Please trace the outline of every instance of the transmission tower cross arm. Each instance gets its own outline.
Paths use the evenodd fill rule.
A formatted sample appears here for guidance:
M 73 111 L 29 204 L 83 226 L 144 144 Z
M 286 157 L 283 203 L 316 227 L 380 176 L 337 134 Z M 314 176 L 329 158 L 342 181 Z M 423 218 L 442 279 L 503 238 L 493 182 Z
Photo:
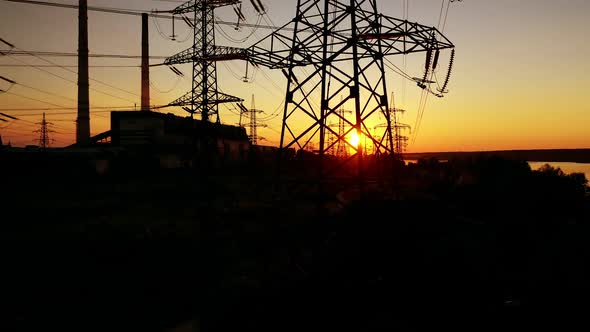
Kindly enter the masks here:
M 247 49 L 247 60 L 251 63 L 264 66 L 273 69 L 280 69 L 289 67 L 289 63 L 298 66 L 305 66 L 314 63 L 312 53 L 300 48 L 300 46 L 293 47 L 293 37 L 282 32 L 281 29 L 293 29 L 289 23 L 258 42 Z M 316 55 L 321 55 L 321 48 L 316 48 Z M 319 58 L 315 58 L 316 62 L 322 60 Z M 293 58 L 289 59 L 292 51 Z
M 382 55 L 395 55 L 454 48 L 453 43 L 436 28 L 405 20 L 402 20 L 380 14 L 377 22 L 364 28 L 357 36 L 360 41 L 364 41 L 365 47 L 369 47 L 376 50 L 380 43 Z
M 395 128 L 411 130 L 411 126 L 407 124 L 406 124 L 399 123 L 391 126 L 394 128 Z
M 266 124 L 262 124 L 256 123 L 255 126 L 259 128 L 268 128 L 268 125 Z M 254 124 L 250 122 L 246 123 L 241 124 L 244 126 L 250 126 Z
M 222 46 L 215 46 L 213 53 L 207 55 L 203 57 L 200 50 L 194 48 L 190 48 L 175 55 L 166 59 L 164 62 L 165 65 L 172 65 L 179 64 L 190 63 L 194 61 L 224 61 L 240 59 L 247 59 L 247 54 L 245 49 L 232 47 Z
M 453 43 L 434 27 L 424 25 L 379 14 L 358 22 L 356 30 L 352 34 L 350 29 L 344 29 L 327 24 L 327 28 L 333 45 L 352 47 L 353 43 L 363 50 L 358 56 L 359 59 L 373 59 L 376 54 L 383 56 L 440 50 L 454 47 Z M 323 29 L 305 20 L 296 18 L 247 49 L 247 60 L 251 63 L 275 69 L 286 68 L 290 66 L 304 66 L 322 63 Z M 327 54 L 329 61 L 347 61 L 352 60 L 353 54 L 340 46 Z M 293 37 L 293 30 L 299 31 L 297 37 Z
M 229 103 L 234 102 L 242 102 L 245 100 L 244 99 L 227 94 L 219 92 L 218 91 L 218 96 L 217 100 L 212 101 L 213 104 Z
M 209 99 L 207 103 L 209 105 L 213 105 L 225 103 L 236 102 L 243 102 L 244 100 L 238 97 L 232 96 L 221 92 L 217 92 L 217 98 L 213 99 Z M 172 107 L 173 106 L 188 106 L 202 103 L 198 100 L 193 99 L 193 93 L 191 90 L 190 92 L 170 103 L 166 106 Z
M 191 0 L 175 8 L 174 10 L 170 11 L 173 14 L 178 15 L 193 12 L 197 9 L 198 10 L 204 8 L 202 7 L 207 7 L 211 8 L 219 7 L 241 3 L 241 0 Z

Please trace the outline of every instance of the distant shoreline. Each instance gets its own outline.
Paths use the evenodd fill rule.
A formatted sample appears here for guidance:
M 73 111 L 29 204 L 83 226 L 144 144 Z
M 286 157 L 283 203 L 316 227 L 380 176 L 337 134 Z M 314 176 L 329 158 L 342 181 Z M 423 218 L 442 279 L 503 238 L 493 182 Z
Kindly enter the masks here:
M 495 156 L 513 160 L 520 160 L 532 162 L 563 162 L 586 163 L 590 163 L 590 148 L 586 149 L 557 149 L 535 150 L 509 150 L 487 151 L 455 152 L 435 152 L 413 153 L 408 153 L 404 154 L 404 159 L 411 160 L 426 159 L 433 158 L 441 160 L 457 159 L 479 157 L 488 157 Z

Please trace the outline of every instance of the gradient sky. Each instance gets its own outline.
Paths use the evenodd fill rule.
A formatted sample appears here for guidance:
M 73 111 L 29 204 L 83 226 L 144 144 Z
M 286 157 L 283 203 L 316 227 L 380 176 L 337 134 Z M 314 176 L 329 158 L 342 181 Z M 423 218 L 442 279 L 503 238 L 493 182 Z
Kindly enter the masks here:
M 449 87 L 450 92 L 443 98 L 430 97 L 418 127 L 416 120 L 421 90 L 413 83 L 392 72 L 387 73 L 389 88 L 395 93 L 396 107 L 407 110 L 402 120 L 414 128 L 414 134 L 408 147 L 408 152 L 565 148 L 590 148 L 590 104 L 584 90 L 589 86 L 590 58 L 590 0 L 496 0 L 465 0 L 450 4 L 444 33 L 456 46 L 456 60 Z M 45 58 L 55 63 L 73 66 L 69 71 L 59 68 L 6 67 L 1 65 L 50 64 L 40 58 L 0 56 L 0 75 L 19 82 L 6 93 L 0 93 L 0 111 L 23 119 L 8 124 L 0 121 L 0 136 L 18 146 L 33 144 L 42 111 L 27 110 L 9 111 L 5 109 L 65 107 L 69 109 L 46 111 L 48 120 L 54 124 L 55 147 L 73 143 L 75 137 L 76 77 L 76 58 Z M 13 3 L 0 0 L 0 36 L 22 50 L 77 52 L 77 10 Z M 243 60 L 218 64 L 218 83 L 221 91 L 244 98 L 249 108 L 255 95 L 256 108 L 264 110 L 263 117 L 275 114 L 284 98 L 286 81 L 280 72 L 262 68 L 255 72 L 252 83 L 241 82 L 245 67 Z M 141 55 L 141 17 L 95 12 L 89 12 L 89 48 L 91 53 L 126 54 Z M 128 68 L 90 68 L 91 86 L 90 102 L 92 107 L 123 107 L 129 110 L 140 103 L 140 67 Z M 177 42 L 165 37 L 172 33 L 170 20 L 150 19 L 150 55 L 170 56 L 190 47 L 190 31 L 184 23 L 176 24 Z M 153 105 L 165 105 L 190 90 L 190 64 L 177 66 L 187 75 L 181 80 L 165 67 L 153 67 L 151 73 Z M 408 20 L 438 27 L 442 0 L 409 0 Z M 88 5 L 149 11 L 171 9 L 178 5 L 175 1 L 137 0 L 90 0 Z M 263 0 L 272 19 L 264 18 L 260 23 L 280 26 L 288 22 L 295 12 L 297 0 Z M 260 144 L 278 145 L 281 123 L 279 115 L 266 122 L 268 128 L 258 128 L 258 135 L 266 138 Z M 108 130 L 110 123 L 106 109 L 93 108 L 91 118 L 92 135 Z M 217 45 L 248 47 L 272 31 L 259 28 L 248 40 L 240 44 L 229 40 L 217 32 Z M 387 15 L 403 19 L 403 0 L 380 0 L 380 11 Z M 411 76 L 422 76 L 424 54 L 406 55 L 406 71 Z M 90 58 L 91 65 L 140 65 L 140 60 Z M 237 124 L 238 118 L 234 111 L 220 107 L 222 123 Z M 232 26 L 219 26 L 231 38 L 240 39 L 248 35 L 250 30 L 235 31 Z M 215 12 L 222 21 L 234 21 L 235 16 L 229 7 Z M 244 1 L 244 11 L 250 24 L 258 19 L 249 1 Z M 396 56 L 389 58 L 400 67 L 404 67 L 404 56 Z M 5 90 L 11 86 L 0 80 L 0 89 Z M 176 114 L 187 115 L 182 110 L 166 109 Z M 53 0 L 76 5 L 77 1 Z M 47 103 L 30 100 L 19 96 L 43 100 Z

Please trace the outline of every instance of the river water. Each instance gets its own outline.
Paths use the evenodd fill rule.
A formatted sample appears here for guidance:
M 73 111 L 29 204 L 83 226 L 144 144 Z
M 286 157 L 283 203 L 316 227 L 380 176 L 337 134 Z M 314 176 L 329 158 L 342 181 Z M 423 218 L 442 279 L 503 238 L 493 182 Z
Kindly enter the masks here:
M 590 163 L 584 163 L 562 162 L 540 162 L 534 161 L 536 162 L 528 162 L 532 170 L 536 170 L 542 167 L 543 165 L 548 164 L 555 168 L 560 168 L 563 172 L 567 174 L 574 173 L 583 173 L 587 176 L 585 177 L 590 180 Z M 411 163 L 416 163 L 416 160 L 405 160 L 406 164 Z
M 567 174 L 574 173 L 584 173 L 586 176 L 586 178 L 590 178 L 590 163 L 583 163 L 561 162 L 529 162 L 531 169 L 536 170 L 543 166 L 543 165 L 548 164 L 555 168 L 560 168 L 563 172 Z

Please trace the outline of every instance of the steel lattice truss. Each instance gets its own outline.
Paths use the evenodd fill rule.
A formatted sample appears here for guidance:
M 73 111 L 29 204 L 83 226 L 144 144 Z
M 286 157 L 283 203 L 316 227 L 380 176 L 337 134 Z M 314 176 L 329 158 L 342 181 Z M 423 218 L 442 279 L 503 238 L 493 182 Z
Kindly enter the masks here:
M 244 51 L 236 48 L 215 46 L 215 37 L 214 8 L 240 3 L 240 0 L 192 0 L 181 5 L 171 12 L 176 15 L 194 12 L 194 22 L 198 22 L 194 28 L 194 42 L 191 48 L 169 58 L 165 62 L 166 66 L 191 62 L 193 66 L 192 87 L 191 91 L 169 104 L 168 106 L 180 106 L 192 115 L 196 113 L 200 114 L 203 121 L 208 121 L 212 115 L 216 115 L 216 122 L 220 122 L 218 107 L 220 103 L 237 102 L 243 102 L 243 99 L 219 92 L 217 85 L 217 74 L 216 61 L 229 60 L 243 57 Z
M 331 154 L 339 143 L 346 142 L 352 152 L 351 158 L 359 160 L 359 173 L 363 154 L 362 143 L 371 144 L 378 154 L 394 156 L 393 126 L 390 119 L 384 63 L 385 56 L 454 48 L 453 44 L 435 28 L 385 16 L 377 11 L 376 0 L 298 0 L 297 16 L 292 21 L 248 49 L 248 61 L 253 64 L 282 70 L 288 80 L 280 146 L 281 150 L 292 148 L 304 149 L 310 141 L 319 142 L 318 155 Z M 373 137 L 368 125 L 378 118 L 385 119 L 387 139 Z M 344 121 L 346 129 L 343 133 L 337 133 L 328 123 Z M 363 139 L 357 147 L 348 143 L 353 132 Z M 352 110 L 352 116 L 346 117 L 339 111 L 342 107 Z M 320 170 L 321 176 L 330 174 L 330 170 Z M 324 139 L 331 135 L 337 136 L 336 140 Z

